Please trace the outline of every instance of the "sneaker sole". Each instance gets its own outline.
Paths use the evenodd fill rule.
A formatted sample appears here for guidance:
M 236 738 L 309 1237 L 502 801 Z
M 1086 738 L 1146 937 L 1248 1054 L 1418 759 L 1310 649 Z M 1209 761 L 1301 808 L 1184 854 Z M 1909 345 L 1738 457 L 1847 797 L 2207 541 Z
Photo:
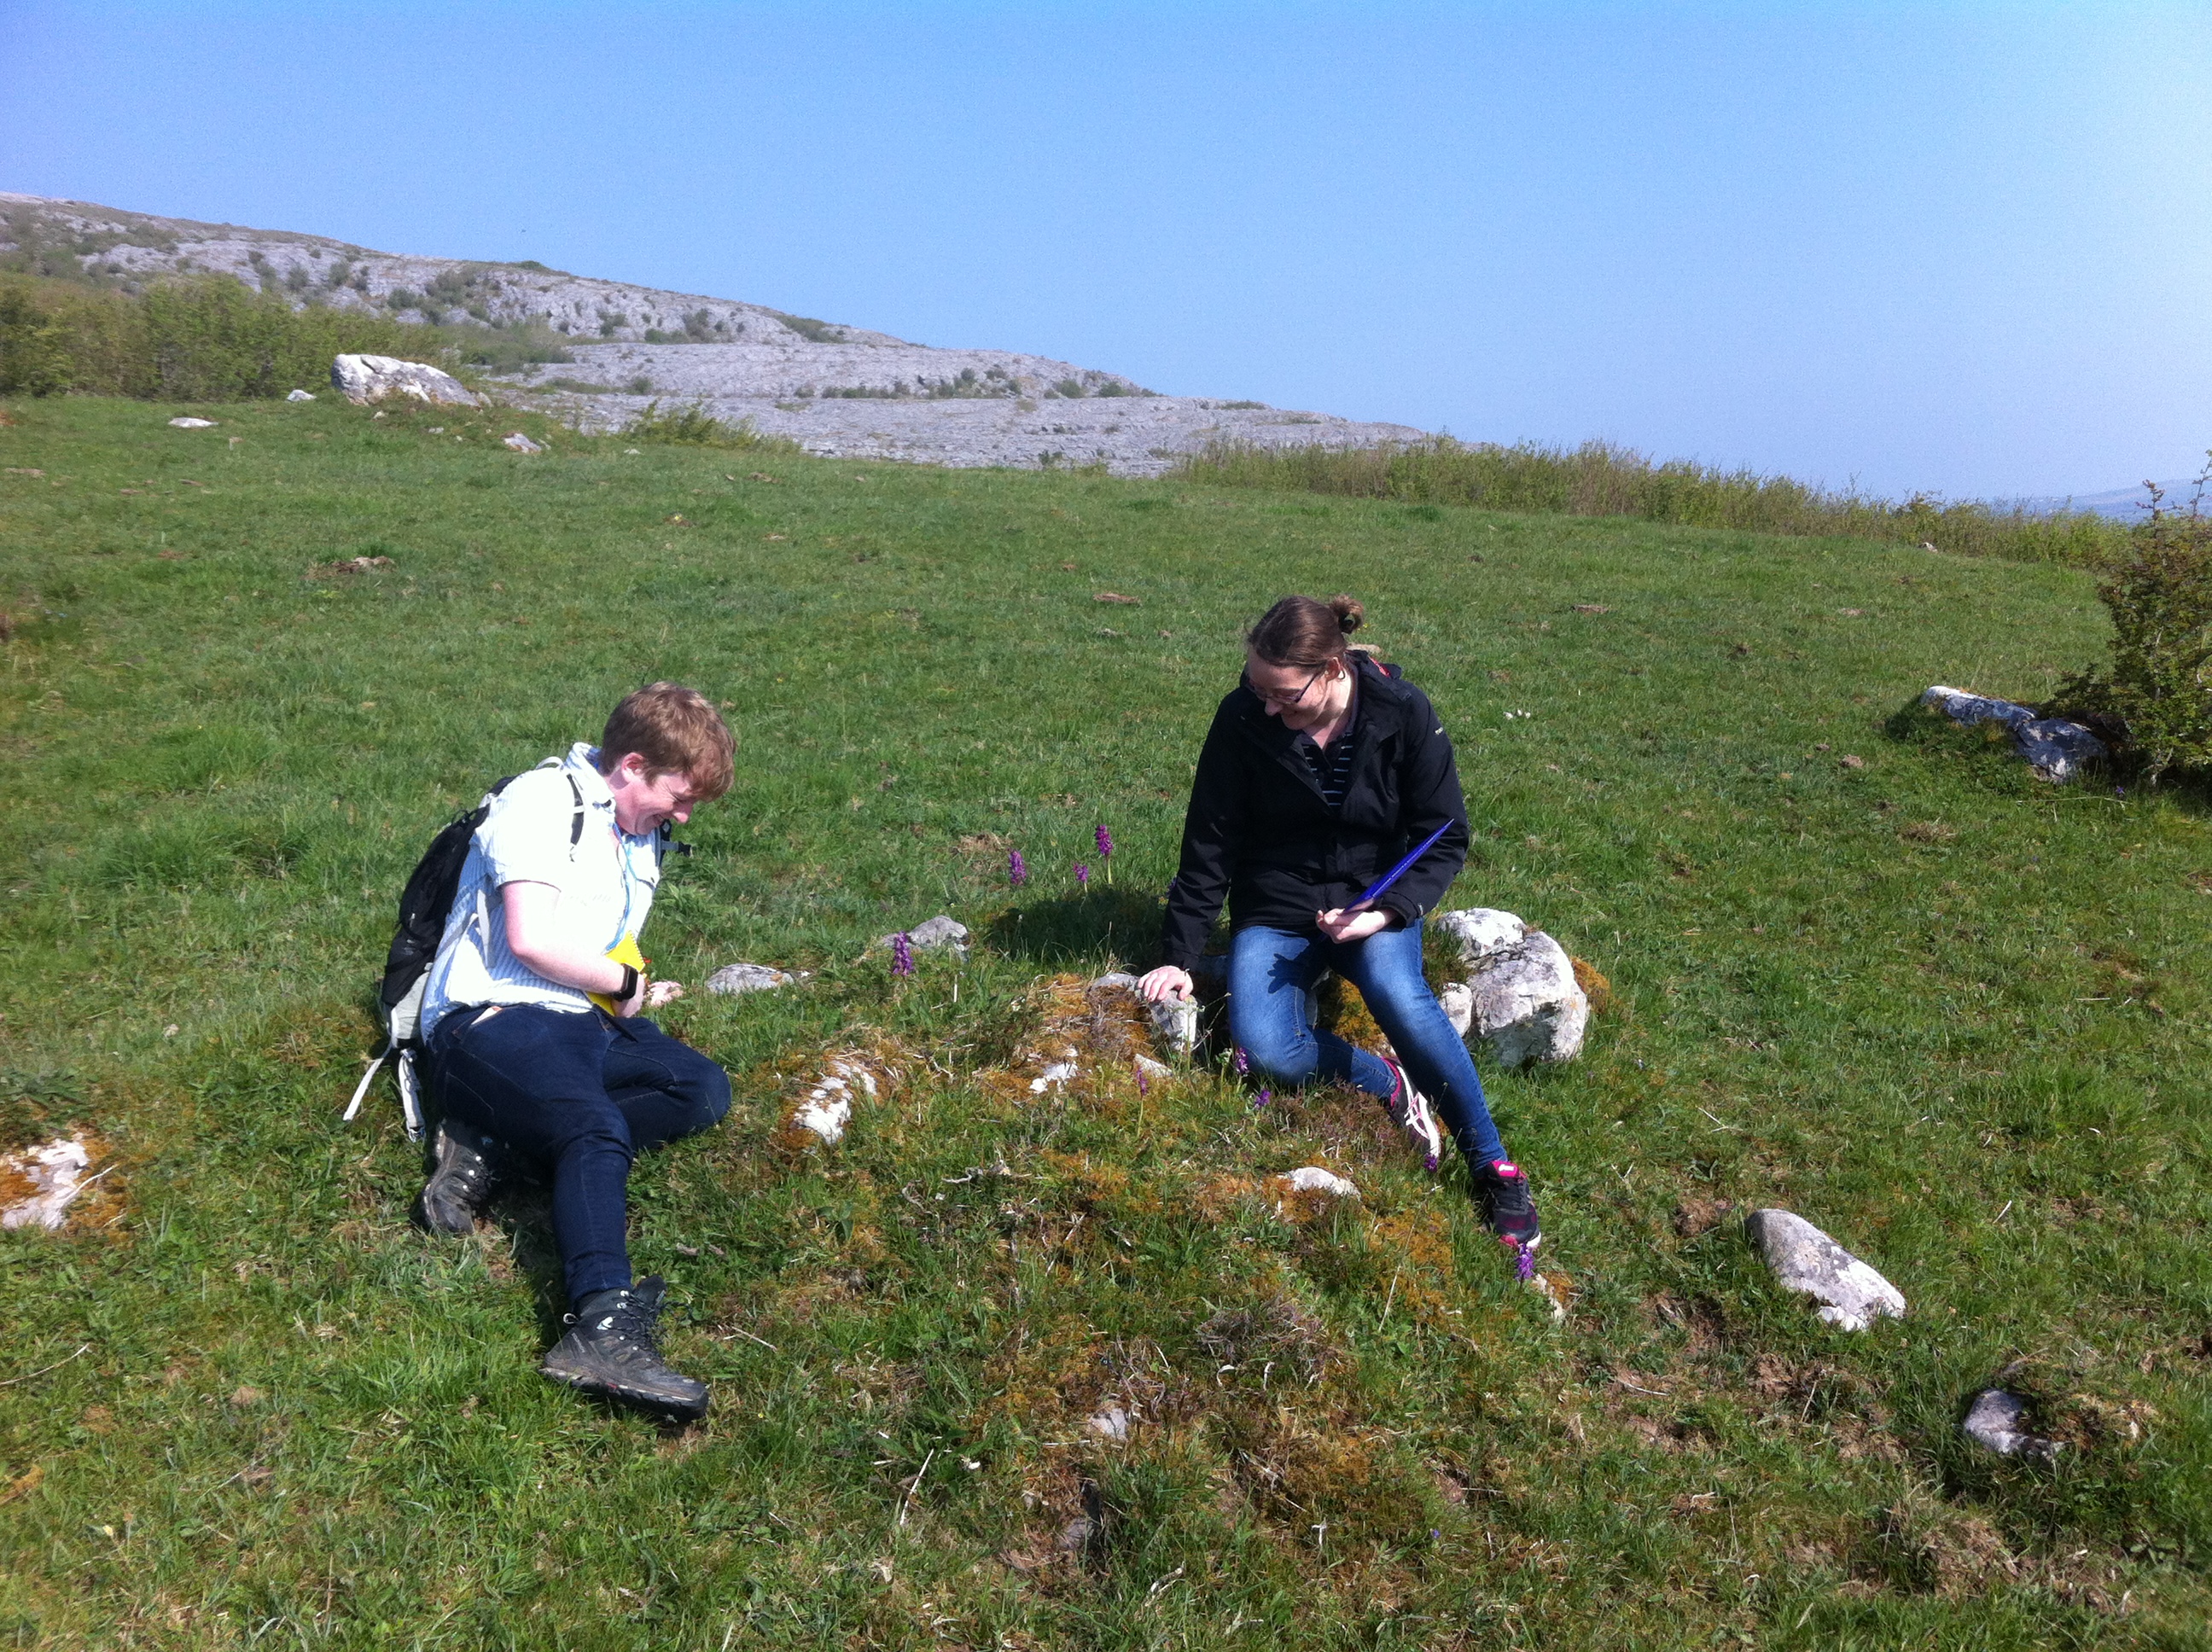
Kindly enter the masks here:
M 694 1406 L 584 1374 L 568 1372 L 541 1364 L 539 1370 L 545 1378 L 575 1393 L 601 1398 L 679 1420 L 693 1422 L 702 1419 L 710 1410 L 711 1395 L 702 1396 Z

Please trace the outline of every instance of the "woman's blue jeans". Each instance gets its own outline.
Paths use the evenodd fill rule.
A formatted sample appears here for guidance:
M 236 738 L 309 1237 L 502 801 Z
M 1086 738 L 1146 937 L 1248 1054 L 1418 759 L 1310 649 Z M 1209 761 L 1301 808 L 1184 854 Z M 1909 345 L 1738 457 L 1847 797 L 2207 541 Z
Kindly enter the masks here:
M 626 1240 L 626 1181 L 635 1153 L 709 1127 L 725 1116 L 732 1098 L 728 1077 L 716 1063 L 640 1017 L 617 1021 L 597 1011 L 565 1012 L 538 1005 L 508 1005 L 495 1011 L 462 1008 L 441 1017 L 426 1045 L 434 1094 L 446 1114 L 480 1128 L 550 1170 L 553 1188 L 553 1218 L 569 1301 L 633 1283 Z
M 1381 1058 L 1312 1025 L 1304 995 L 1326 969 L 1355 986 L 1414 1084 L 1432 1102 L 1442 1124 L 1472 1163 L 1485 1164 L 1506 1157 L 1472 1058 L 1430 989 L 1423 973 L 1421 927 L 1414 923 L 1348 944 L 1261 926 L 1241 928 L 1232 937 L 1229 974 L 1231 1032 L 1256 1072 L 1275 1083 L 1295 1089 L 1317 1079 L 1347 1083 L 1387 1101 L 1395 1091 L 1395 1079 Z

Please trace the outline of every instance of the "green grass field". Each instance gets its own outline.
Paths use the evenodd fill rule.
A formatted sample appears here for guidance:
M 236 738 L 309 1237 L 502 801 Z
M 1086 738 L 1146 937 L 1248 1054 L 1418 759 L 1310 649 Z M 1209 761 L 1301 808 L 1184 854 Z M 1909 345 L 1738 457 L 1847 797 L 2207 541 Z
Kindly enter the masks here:
M 2032 698 L 2104 647 L 2085 574 L 1893 547 L 1058 474 L 956 472 L 587 440 L 521 418 L 551 451 L 525 459 L 495 445 L 517 416 L 360 411 L 324 402 L 202 409 L 83 399 L 15 403 L 1 433 L 0 1117 L 10 1141 L 88 1124 L 115 1162 L 71 1231 L 0 1235 L 0 1645 L 212 1648 L 2212 1647 L 2212 1264 L 2205 1019 L 2212 841 L 2201 795 L 2050 789 L 1983 741 L 1899 713 L 1931 681 Z M 1115 1067 L 1042 1098 L 1007 1072 L 1066 1020 L 1057 975 L 1148 958 L 1196 746 L 1253 615 L 1289 589 L 1364 598 L 1376 644 L 1431 693 L 1457 740 L 1477 841 L 1452 900 L 1516 910 L 1610 977 L 1614 999 L 1571 1066 L 1486 1077 L 1510 1147 L 1531 1168 L 1571 1315 L 1557 1327 L 1472 1219 L 1458 1168 L 1431 1182 L 1347 1096 L 1255 1100 L 1217 1069 L 1139 1090 Z M 343 1127 L 397 888 L 433 829 L 495 778 L 590 735 L 620 693 L 661 676 L 732 702 L 738 783 L 694 823 L 647 940 L 659 972 L 695 989 L 665 1018 L 738 1078 L 725 1127 L 641 1163 L 633 1181 L 635 1259 L 672 1280 L 672 1356 L 717 1388 L 710 1423 L 681 1436 L 576 1401 L 535 1376 L 558 1295 L 542 1203 L 523 1194 L 476 1243 L 432 1242 L 407 1222 L 420 1171 L 387 1090 Z M 1911 1299 L 1909 1319 L 1846 1337 L 1775 1292 L 1734 1217 L 1763 1203 L 1798 1210 L 1879 1266 Z M 907 1077 L 832 1151 L 796 1154 L 771 1138 L 824 1051 L 863 1042 L 900 1055 Z M 2069 1446 L 2055 1467 L 1996 1462 L 1958 1437 L 1965 1401 L 2007 1368 Z M 978 932 L 975 956 L 895 981 L 872 938 L 946 910 Z M 1350 1174 L 1364 1201 L 1307 1224 L 1278 1218 L 1256 1179 L 1309 1163 Z M 703 974 L 738 957 L 816 971 L 797 991 L 708 1000 Z M 1111 889 L 1073 879 L 1101 821 L 1117 839 Z M 1109 1401 L 1137 1417 L 1123 1442 L 1085 1425 Z

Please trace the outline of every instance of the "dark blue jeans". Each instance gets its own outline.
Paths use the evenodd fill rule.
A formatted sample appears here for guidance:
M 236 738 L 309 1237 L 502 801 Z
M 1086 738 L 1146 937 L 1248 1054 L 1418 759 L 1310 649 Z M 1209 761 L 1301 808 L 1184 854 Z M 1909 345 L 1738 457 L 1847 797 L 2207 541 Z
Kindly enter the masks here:
M 1233 935 L 1229 971 L 1231 1028 L 1255 1071 L 1279 1084 L 1298 1088 L 1317 1078 L 1347 1083 L 1387 1101 L 1395 1084 L 1382 1059 L 1311 1025 L 1304 996 L 1325 969 L 1333 970 L 1356 987 L 1417 1088 L 1430 1098 L 1445 1130 L 1473 1163 L 1486 1163 L 1506 1157 L 1472 1059 L 1432 993 L 1423 975 L 1421 928 L 1416 923 L 1346 944 L 1261 926 L 1242 928 Z
M 571 1304 L 595 1291 L 629 1286 L 632 1278 L 626 1242 L 626 1181 L 637 1152 L 708 1128 L 725 1116 L 732 1097 L 728 1077 L 717 1064 L 641 1018 L 617 1021 L 598 1011 L 563 1012 L 533 1005 L 451 1011 L 439 1021 L 426 1045 L 432 1091 L 446 1114 L 487 1132 L 550 1170 L 553 1189 L 553 1219 Z

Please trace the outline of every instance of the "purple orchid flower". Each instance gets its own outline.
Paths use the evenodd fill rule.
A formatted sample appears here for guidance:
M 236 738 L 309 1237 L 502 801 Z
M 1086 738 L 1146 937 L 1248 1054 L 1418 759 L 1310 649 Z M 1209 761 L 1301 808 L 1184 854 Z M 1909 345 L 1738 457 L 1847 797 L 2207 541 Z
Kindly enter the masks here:
M 1074 875 L 1080 889 L 1086 890 L 1090 876 L 1090 871 L 1087 865 L 1078 862 L 1074 869 Z
M 1255 1102 L 1255 1108 L 1266 1108 L 1272 1099 L 1272 1089 L 1263 1088 L 1257 1094 Z
M 902 931 L 892 938 L 892 972 L 895 976 L 904 977 L 913 975 L 915 969 L 908 935 Z
M 1095 836 L 1097 849 L 1104 869 L 1108 884 L 1111 885 L 1113 878 L 1111 862 L 1114 848 L 1113 838 L 1107 827 L 1102 823 L 1096 827 Z
M 1025 884 L 1028 875 L 1024 859 L 1019 849 L 1012 849 L 1009 853 L 1008 873 L 1011 884 L 1017 889 Z
M 1149 1090 L 1149 1083 L 1145 1069 L 1140 1064 L 1136 1068 L 1136 1078 L 1140 1098 L 1148 1096 Z
M 1534 1276 L 1533 1253 L 1526 1244 L 1515 1243 L 1516 1278 L 1522 1282 L 1533 1282 Z
M 1249 1061 L 1241 1044 L 1236 1047 L 1233 1064 L 1234 1069 L 1239 1076 L 1244 1076 L 1249 1072 Z

